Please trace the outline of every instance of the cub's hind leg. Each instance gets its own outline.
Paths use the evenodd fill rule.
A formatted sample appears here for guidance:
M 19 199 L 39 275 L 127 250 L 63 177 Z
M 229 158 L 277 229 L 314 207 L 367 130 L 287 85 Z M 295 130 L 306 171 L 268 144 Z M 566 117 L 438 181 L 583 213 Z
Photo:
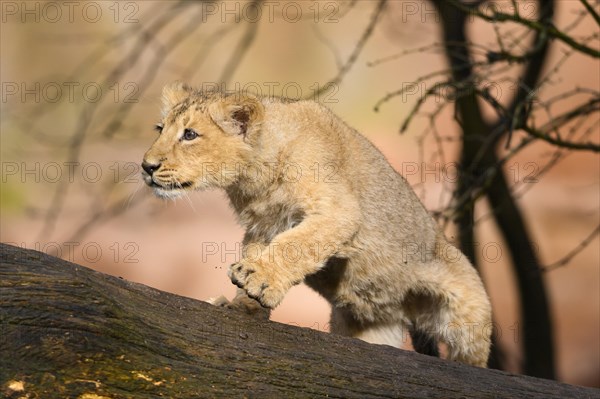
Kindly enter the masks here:
M 448 346 L 448 359 L 457 361 L 481 367 L 486 367 L 490 351 L 492 326 L 491 321 L 491 309 L 488 298 L 482 288 L 481 290 L 459 290 L 463 296 L 458 300 L 451 293 L 449 302 L 441 310 L 440 320 L 444 320 L 443 328 L 440 332 L 439 339 Z
M 476 272 L 466 260 L 459 265 L 456 264 L 438 268 L 431 275 L 421 279 L 421 287 L 407 298 L 407 307 L 410 311 L 410 316 L 417 330 L 426 332 L 441 342 L 445 343 L 448 349 L 447 359 L 486 368 L 490 350 L 491 338 L 491 306 L 482 284 Z

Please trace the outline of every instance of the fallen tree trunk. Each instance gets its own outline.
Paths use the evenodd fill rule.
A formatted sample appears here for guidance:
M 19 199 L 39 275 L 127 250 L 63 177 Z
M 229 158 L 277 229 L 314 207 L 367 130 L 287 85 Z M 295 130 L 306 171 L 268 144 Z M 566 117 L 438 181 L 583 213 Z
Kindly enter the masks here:
M 446 398 L 589 398 L 598 396 L 598 390 L 568 385 L 556 382 L 471 367 L 385 346 L 373 345 L 357 340 L 272 322 L 260 321 L 236 312 L 119 279 L 37 252 L 1 244 L 0 286 L 2 334 L 0 340 L 0 392 L 7 397 L 50 398 L 149 398 L 250 397 L 429 398 L 433 397 Z

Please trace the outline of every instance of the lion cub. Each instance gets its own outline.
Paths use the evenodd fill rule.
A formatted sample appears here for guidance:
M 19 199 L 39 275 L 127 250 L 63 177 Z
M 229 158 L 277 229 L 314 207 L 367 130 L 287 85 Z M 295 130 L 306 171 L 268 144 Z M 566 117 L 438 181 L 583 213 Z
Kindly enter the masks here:
M 490 348 L 491 307 L 480 278 L 465 256 L 446 240 L 406 180 L 394 170 L 379 151 L 365 138 L 320 104 L 314 102 L 258 97 L 240 93 L 200 92 L 178 83 L 163 88 L 163 120 L 157 125 L 160 135 L 145 155 L 143 165 L 145 182 L 161 197 L 174 197 L 185 191 L 219 186 L 226 191 L 241 223 L 246 227 L 241 261 L 231 266 L 228 273 L 233 283 L 241 288 L 231 305 L 221 299 L 219 304 L 257 311 L 257 302 L 269 309 L 276 307 L 292 286 L 304 282 L 321 294 L 332 306 L 331 331 L 376 343 L 400 346 L 408 329 L 417 352 L 438 355 L 438 340 L 447 344 L 449 359 L 485 368 Z

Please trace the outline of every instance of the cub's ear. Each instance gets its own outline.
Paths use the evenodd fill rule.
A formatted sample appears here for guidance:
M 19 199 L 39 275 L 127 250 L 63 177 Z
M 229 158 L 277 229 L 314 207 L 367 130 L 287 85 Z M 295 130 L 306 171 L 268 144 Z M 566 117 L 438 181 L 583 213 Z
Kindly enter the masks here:
M 263 119 L 264 113 L 264 107 L 258 98 L 250 95 L 236 93 L 217 100 L 209 105 L 208 110 L 211 117 L 216 124 L 225 132 L 234 135 L 241 135 L 245 138 L 258 130 Z
M 174 82 L 165 86 L 162 91 L 162 97 L 163 115 L 167 113 L 172 108 L 176 105 L 180 103 L 192 93 L 193 89 L 189 86 L 181 82 Z

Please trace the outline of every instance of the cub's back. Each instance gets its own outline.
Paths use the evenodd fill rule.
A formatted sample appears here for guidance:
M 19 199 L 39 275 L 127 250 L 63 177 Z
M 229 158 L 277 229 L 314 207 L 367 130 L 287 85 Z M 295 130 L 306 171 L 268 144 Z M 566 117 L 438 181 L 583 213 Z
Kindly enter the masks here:
M 312 101 L 283 102 L 272 100 L 265 104 L 267 108 L 265 126 L 270 132 L 269 136 L 276 136 L 288 153 L 286 160 L 300 163 L 303 167 L 310 168 L 317 162 L 323 170 L 326 165 L 334 166 L 335 172 L 328 168 L 329 175 L 319 176 L 323 179 L 329 177 L 333 183 L 339 181 L 348 186 L 360 205 L 362 216 L 362 229 L 381 237 L 391 238 L 396 242 L 410 241 L 430 245 L 436 241 L 437 226 L 406 180 L 391 166 L 383 154 L 365 137 L 347 124 L 330 110 L 324 106 Z

